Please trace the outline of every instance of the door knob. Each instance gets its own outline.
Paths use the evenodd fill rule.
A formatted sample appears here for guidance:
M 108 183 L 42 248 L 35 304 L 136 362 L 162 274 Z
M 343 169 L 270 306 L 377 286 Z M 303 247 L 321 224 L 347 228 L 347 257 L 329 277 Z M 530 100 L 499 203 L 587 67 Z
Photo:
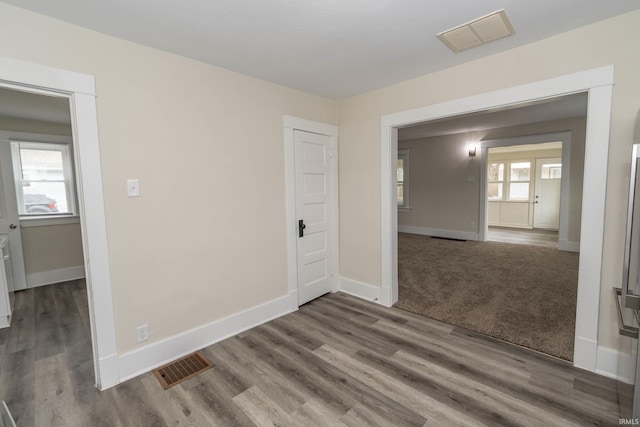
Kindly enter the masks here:
M 16 229 L 17 227 L 18 226 L 14 224 L 10 224 L 9 227 L 11 229 Z
M 305 223 L 304 225 L 304 220 L 300 220 L 299 219 L 298 224 L 299 237 L 303 237 L 304 235 L 304 230 L 306 227 Z

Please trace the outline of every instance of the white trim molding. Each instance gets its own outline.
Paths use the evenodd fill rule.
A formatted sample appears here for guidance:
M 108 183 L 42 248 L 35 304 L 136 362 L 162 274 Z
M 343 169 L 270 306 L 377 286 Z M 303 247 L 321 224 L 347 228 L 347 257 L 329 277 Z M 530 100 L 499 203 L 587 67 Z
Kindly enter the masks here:
M 597 349 L 597 356 L 596 371 L 598 374 L 624 382 L 628 384 L 634 384 L 635 379 L 634 376 L 635 371 L 632 363 L 632 355 L 635 354 L 630 348 L 628 351 L 621 351 L 599 346 Z
M 344 277 L 340 277 L 339 282 L 339 291 L 349 294 L 362 299 L 380 303 L 381 287 L 350 279 Z
M 41 272 L 31 273 L 27 274 L 26 278 L 27 280 L 27 287 L 30 288 L 53 284 L 85 278 L 85 268 L 83 264 L 79 266 L 69 267 Z
M 140 375 L 183 356 L 262 324 L 291 312 L 289 296 L 285 295 L 257 306 L 184 332 L 166 339 L 147 345 L 139 349 L 120 355 L 118 360 L 119 380 L 122 382 Z
M 285 174 L 285 216 L 287 236 L 287 266 L 288 292 L 291 299 L 291 306 L 297 309 L 298 305 L 297 250 L 297 228 L 295 206 L 296 197 L 295 190 L 295 147 L 294 131 L 298 130 L 323 135 L 330 136 L 331 170 L 331 182 L 333 211 L 329 213 L 329 220 L 332 224 L 333 232 L 329 239 L 331 247 L 330 274 L 333 278 L 332 291 L 339 290 L 339 208 L 338 165 L 338 127 L 331 125 L 299 118 L 292 116 L 286 115 L 283 117 L 284 133 Z
M 26 92 L 69 98 L 74 151 L 74 161 L 85 265 L 96 387 L 103 390 L 117 384 L 119 380 L 117 373 L 109 362 L 117 352 L 114 314 L 104 204 L 96 104 L 95 80 L 93 76 L 0 56 L 0 87 Z
M 586 133 L 580 252 L 574 359 L 574 365 L 595 372 L 597 367 L 598 330 L 602 264 L 607 167 L 611 110 L 615 67 L 611 65 L 540 81 L 387 115 L 381 117 L 381 255 L 382 299 L 388 298 L 391 306 L 397 299 L 398 285 L 397 262 L 397 209 L 393 195 L 397 154 L 397 128 L 420 123 L 497 108 L 516 106 L 522 103 L 556 97 L 574 93 L 589 92 Z
M 460 231 L 454 230 L 440 229 L 403 225 L 398 225 L 398 232 L 430 236 L 444 238 L 462 240 L 472 240 L 476 241 L 479 240 L 479 233 L 475 232 Z

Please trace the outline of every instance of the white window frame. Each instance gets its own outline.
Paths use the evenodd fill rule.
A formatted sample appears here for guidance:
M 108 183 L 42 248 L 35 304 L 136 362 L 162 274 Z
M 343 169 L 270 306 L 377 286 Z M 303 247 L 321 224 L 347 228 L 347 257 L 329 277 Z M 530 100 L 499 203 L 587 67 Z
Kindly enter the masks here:
M 56 219 L 74 217 L 78 215 L 76 199 L 74 169 L 70 145 L 65 143 L 55 143 L 11 140 L 11 146 L 12 158 L 16 195 L 18 203 L 20 220 L 35 220 Z M 20 151 L 21 148 L 40 150 L 58 151 L 62 153 L 63 171 L 64 182 L 67 199 L 68 212 L 36 215 L 23 213 L 24 205 L 23 178 Z
M 506 196 L 506 201 L 513 202 L 531 202 L 531 184 L 532 166 L 533 162 L 529 159 L 524 159 L 522 160 L 513 160 L 505 161 L 506 164 L 508 164 L 508 170 L 505 166 L 505 171 L 507 187 Z M 512 181 L 511 176 L 511 168 L 513 163 L 529 163 L 529 180 L 525 181 Z M 511 187 L 512 183 L 522 184 L 523 183 L 528 183 L 528 192 L 527 199 L 519 199 L 513 200 L 511 197 Z M 503 196 L 505 196 L 505 192 L 503 187 Z
M 507 190 L 507 184 L 506 180 L 507 170 L 507 165 L 508 167 L 507 161 L 501 160 L 494 161 L 489 161 L 488 165 L 495 164 L 503 164 L 503 173 L 502 180 L 492 181 L 488 178 L 488 183 L 493 183 L 502 184 L 502 195 L 499 197 L 488 197 L 488 201 L 504 201 Z M 488 171 L 487 172 L 487 176 L 489 176 Z
M 403 159 L 403 203 L 398 205 L 398 211 L 410 211 L 411 209 L 409 201 L 411 200 L 409 196 L 410 192 L 409 186 L 410 170 L 410 149 L 400 149 L 397 154 L 398 160 Z M 396 181 L 396 189 L 398 183 Z
M 503 185 L 502 198 L 488 198 L 488 201 L 495 202 L 513 202 L 520 203 L 531 202 L 532 186 L 532 173 L 534 173 L 532 166 L 535 162 L 530 159 L 522 159 L 518 160 L 488 160 L 487 166 L 493 163 L 498 164 L 504 164 L 503 181 L 489 181 L 487 178 L 487 183 L 502 183 Z M 529 181 L 511 181 L 511 165 L 514 163 L 524 163 L 528 162 L 530 165 Z M 524 199 L 511 200 L 511 183 L 529 183 L 529 188 L 528 197 L 525 201 Z M 488 169 L 487 171 L 487 177 L 488 175 Z

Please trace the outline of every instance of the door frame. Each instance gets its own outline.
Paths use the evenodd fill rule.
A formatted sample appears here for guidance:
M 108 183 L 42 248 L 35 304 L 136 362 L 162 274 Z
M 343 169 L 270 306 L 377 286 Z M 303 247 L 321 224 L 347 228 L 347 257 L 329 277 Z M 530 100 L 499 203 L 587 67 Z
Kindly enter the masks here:
M 544 205 L 542 197 L 538 197 L 538 194 L 542 195 L 542 191 L 539 191 L 543 185 L 545 180 L 542 176 L 542 170 L 545 164 L 552 164 L 547 162 L 554 160 L 553 164 L 561 164 L 561 174 L 564 164 L 561 157 L 542 157 L 534 159 L 534 169 L 535 173 L 533 183 L 534 196 L 533 217 L 532 224 L 533 228 L 543 229 L 546 227 L 540 226 L 536 227 L 536 221 L 540 221 L 539 217 L 542 216 L 541 210 Z M 557 215 L 558 230 L 559 232 L 560 218 L 561 218 L 560 214 L 562 210 L 562 178 L 560 178 L 560 194 L 558 194 L 558 217 Z M 548 178 L 551 179 L 558 179 L 556 178 Z
M 574 346 L 574 366 L 596 372 L 597 366 L 599 314 L 601 284 L 605 205 L 610 127 L 614 77 L 614 65 L 602 67 L 526 84 L 382 116 L 381 122 L 381 303 L 390 306 L 398 300 L 397 209 L 393 195 L 396 187 L 397 143 L 398 128 L 414 125 L 423 122 L 486 110 L 582 92 L 588 92 L 588 102 L 581 221 L 581 247 L 579 267 L 576 326 Z
M 83 246 L 84 264 L 86 277 L 89 313 L 96 388 L 103 390 L 119 383 L 118 360 L 106 225 L 97 118 L 95 80 L 93 76 L 27 62 L 10 58 L 0 57 L 0 86 L 6 88 L 32 93 L 68 97 L 70 102 L 71 121 L 78 204 Z
M 488 184 L 487 168 L 488 166 L 488 148 L 534 144 L 558 141 L 562 141 L 562 164 L 560 214 L 560 221 L 558 235 L 558 249 L 568 251 L 579 252 L 579 245 L 568 241 L 569 215 L 570 166 L 571 154 L 571 131 L 551 133 L 489 140 L 479 142 L 481 145 L 480 156 L 481 160 L 480 181 L 480 201 L 479 218 L 478 222 L 479 226 L 479 241 L 485 241 L 488 233 L 488 202 L 487 198 Z
M 60 144 L 64 144 L 73 146 L 73 140 L 72 136 L 56 135 L 17 131 L 12 131 L 0 130 L 0 143 L 8 142 L 10 144 L 13 139 L 24 141 L 48 143 Z M 16 291 L 35 287 L 29 284 L 25 269 L 25 265 L 22 245 L 20 246 L 21 252 L 19 255 L 20 262 L 22 263 L 22 271 L 24 274 L 24 286 L 15 289 Z M 20 225 L 19 229 L 22 235 L 22 228 L 41 224 L 40 220 L 31 219 L 28 225 L 21 223 L 19 219 Z M 13 187 L 15 194 L 15 177 L 12 164 L 11 167 L 11 177 L 8 185 Z M 68 223 L 68 219 L 56 218 L 56 224 L 63 223 Z M 74 200 L 73 204 L 77 204 L 77 200 Z M 12 162 L 12 158 L 10 158 L 9 162 Z M 15 258 L 14 253 L 11 257 Z
M 332 277 L 332 284 L 333 292 L 338 291 L 339 271 L 339 205 L 338 182 L 338 127 L 323 123 L 308 120 L 292 116 L 287 115 L 283 116 L 284 132 L 285 178 L 285 214 L 287 237 L 287 269 L 289 304 L 293 312 L 299 308 L 298 297 L 297 246 L 298 233 L 295 208 L 295 143 L 294 133 L 296 130 L 323 135 L 330 137 L 330 170 L 332 198 L 332 212 L 328 213 L 328 218 L 331 229 L 331 247 L 329 248 L 331 264 L 329 273 Z

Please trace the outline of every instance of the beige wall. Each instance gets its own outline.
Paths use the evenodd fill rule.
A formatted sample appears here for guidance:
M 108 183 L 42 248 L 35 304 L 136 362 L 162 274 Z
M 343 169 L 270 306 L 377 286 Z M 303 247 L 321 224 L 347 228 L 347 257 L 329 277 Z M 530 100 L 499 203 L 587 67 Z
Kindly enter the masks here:
M 601 305 L 600 313 L 593 313 L 600 318 L 600 344 L 606 347 L 616 347 L 618 343 L 614 303 L 609 287 L 620 283 L 623 253 L 624 223 L 618 219 L 624 217 L 627 192 L 634 118 L 640 104 L 640 55 L 637 46 L 640 35 L 640 11 L 636 11 L 550 38 L 381 89 L 340 101 L 340 249 L 341 276 L 375 285 L 380 285 L 381 271 L 371 265 L 380 265 L 380 116 L 388 114 L 590 69 L 611 64 L 615 65 L 615 82 L 612 115 L 608 169 Z
M 152 343 L 287 294 L 283 120 L 285 114 L 337 125 L 337 110 L 335 102 L 191 60 L 89 31 L 66 23 L 0 4 L 0 38 L 12 42 L 0 44 L 0 55 L 94 75 L 96 80 L 98 118 L 118 353 L 136 349 L 135 326 L 149 323 Z M 140 178 L 141 198 L 126 198 L 125 179 Z
M 22 227 L 21 232 L 26 274 L 40 273 L 55 270 L 73 267 L 83 266 L 82 238 L 79 224 L 66 224 L 62 225 L 27 227 Z
M 398 225 L 429 228 L 443 230 L 478 233 L 480 158 L 469 158 L 467 149 L 468 141 L 468 134 L 451 135 L 399 142 L 398 149 L 409 149 L 409 203 L 412 209 L 408 212 L 398 212 Z M 467 180 L 470 175 L 476 179 L 472 182 Z
M 534 135 L 567 131 L 571 132 L 570 183 L 568 242 L 580 242 L 580 223 L 586 118 L 573 118 L 493 129 L 484 131 L 474 131 L 472 135 L 465 133 L 398 142 L 398 149 L 410 149 L 410 203 L 412 210 L 408 212 L 398 212 L 398 225 L 430 228 L 464 232 L 478 232 L 480 163 L 479 157 L 469 159 L 467 149 L 470 138 L 486 140 Z M 530 158 L 562 156 L 558 152 L 538 151 L 520 154 Z M 495 158 L 512 158 L 511 153 L 491 155 Z M 468 181 L 468 176 L 473 176 L 476 181 L 472 182 Z

